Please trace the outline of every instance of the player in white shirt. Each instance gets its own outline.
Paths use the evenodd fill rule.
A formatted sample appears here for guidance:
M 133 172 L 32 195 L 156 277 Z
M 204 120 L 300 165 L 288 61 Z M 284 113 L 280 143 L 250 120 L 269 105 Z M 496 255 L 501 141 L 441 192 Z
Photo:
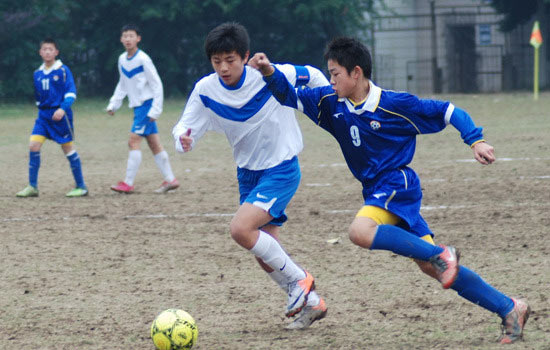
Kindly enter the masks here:
M 230 228 L 232 238 L 240 245 L 254 254 L 262 267 L 279 286 L 288 294 L 286 317 L 299 316 L 286 328 L 295 329 L 306 328 L 326 315 L 327 308 L 324 301 L 314 290 L 314 278 L 294 262 L 283 249 L 278 241 L 279 228 L 287 219 L 285 209 L 298 187 L 301 175 L 297 155 L 303 149 L 302 136 L 293 110 L 279 104 L 266 87 L 261 74 L 246 65 L 249 55 L 249 38 L 246 29 L 238 23 L 224 23 L 213 29 L 207 36 L 205 46 L 207 56 L 215 71 L 197 82 L 188 100 L 182 116 L 173 130 L 177 151 L 182 152 L 190 151 L 205 132 L 211 130 L 225 134 L 232 148 L 237 170 L 241 205 L 232 220 Z M 320 71 L 314 68 L 289 65 L 277 65 L 294 85 L 323 86 L 329 82 Z
M 134 109 L 134 120 L 128 144 L 130 149 L 125 180 L 120 182 L 116 185 L 110 186 L 113 191 L 124 193 L 131 193 L 134 189 L 134 181 L 142 159 L 140 147 L 142 137 L 146 138 L 149 147 L 154 155 L 155 161 L 164 178 L 163 184 L 154 192 L 163 193 L 179 188 L 179 183 L 172 171 L 168 154 L 163 148 L 160 142 L 156 121 L 162 112 L 163 98 L 163 90 L 162 83 L 153 62 L 147 54 L 138 48 L 138 44 L 141 40 L 139 28 L 134 25 L 125 25 L 121 31 L 121 42 L 126 50 L 118 59 L 119 81 L 107 107 L 107 112 L 111 115 L 121 107 L 123 99 L 128 95 L 129 107 Z

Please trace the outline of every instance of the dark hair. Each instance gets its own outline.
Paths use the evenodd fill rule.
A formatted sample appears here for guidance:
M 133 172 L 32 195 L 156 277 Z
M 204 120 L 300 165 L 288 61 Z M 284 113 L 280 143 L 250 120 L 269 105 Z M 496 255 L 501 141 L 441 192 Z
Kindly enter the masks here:
M 56 41 L 52 38 L 48 37 L 44 39 L 40 42 L 40 48 L 45 44 L 53 44 L 56 50 L 57 49 L 58 51 L 58 47 Z
M 141 36 L 141 34 L 140 30 L 138 26 L 134 24 L 125 24 L 121 29 L 121 34 L 127 31 L 135 31 L 138 36 Z
M 229 53 L 235 51 L 244 59 L 245 55 L 249 50 L 249 45 L 250 41 L 248 33 L 245 27 L 238 23 L 234 22 L 227 22 L 217 26 L 209 32 L 205 41 L 205 51 L 208 58 L 210 60 L 212 55 L 220 53 Z
M 363 70 L 363 74 L 366 78 L 371 79 L 372 69 L 372 61 L 370 53 L 367 47 L 357 39 L 348 37 L 340 37 L 332 40 L 327 46 L 324 56 L 326 61 L 333 60 L 346 69 L 348 73 L 351 73 L 355 66 L 359 66 Z

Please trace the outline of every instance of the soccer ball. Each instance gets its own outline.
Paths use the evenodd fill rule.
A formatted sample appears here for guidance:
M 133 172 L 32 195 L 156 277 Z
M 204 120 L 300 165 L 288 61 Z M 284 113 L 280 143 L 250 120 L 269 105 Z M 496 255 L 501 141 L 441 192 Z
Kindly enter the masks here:
M 184 311 L 179 309 L 169 309 L 162 312 L 156 317 L 151 326 L 151 337 L 158 350 L 183 350 L 190 349 L 196 344 L 198 335 L 198 329 L 194 320 L 191 315 Z

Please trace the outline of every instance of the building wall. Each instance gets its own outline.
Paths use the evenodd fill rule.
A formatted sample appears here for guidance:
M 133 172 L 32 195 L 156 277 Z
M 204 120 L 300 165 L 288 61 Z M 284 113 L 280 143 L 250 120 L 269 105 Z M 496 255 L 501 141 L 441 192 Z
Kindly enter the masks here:
M 385 88 L 396 90 L 406 90 L 415 93 L 448 92 L 492 92 L 510 89 L 525 89 L 528 81 L 532 81 L 532 48 L 528 44 L 532 22 L 511 33 L 501 33 L 497 25 L 502 16 L 495 12 L 487 0 L 437 0 L 433 2 L 433 16 L 431 9 L 432 0 L 386 0 L 386 9 L 379 9 L 381 16 L 374 19 L 374 65 L 373 76 L 376 83 Z M 541 72 L 540 83 L 542 88 L 548 84 L 546 69 L 548 58 L 541 59 Z M 550 49 L 547 55 L 550 59 Z

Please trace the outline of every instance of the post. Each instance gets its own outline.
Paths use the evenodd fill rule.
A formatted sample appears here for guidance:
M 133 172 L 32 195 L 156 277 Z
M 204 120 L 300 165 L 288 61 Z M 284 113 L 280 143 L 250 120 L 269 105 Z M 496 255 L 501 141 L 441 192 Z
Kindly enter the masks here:
M 534 53 L 534 100 L 536 101 L 538 100 L 539 92 L 539 47 L 536 47 Z
M 437 61 L 437 42 L 436 27 L 435 4 L 435 0 L 431 0 L 430 3 L 431 27 L 432 54 L 432 75 L 433 93 L 440 93 L 442 92 L 440 76 Z

